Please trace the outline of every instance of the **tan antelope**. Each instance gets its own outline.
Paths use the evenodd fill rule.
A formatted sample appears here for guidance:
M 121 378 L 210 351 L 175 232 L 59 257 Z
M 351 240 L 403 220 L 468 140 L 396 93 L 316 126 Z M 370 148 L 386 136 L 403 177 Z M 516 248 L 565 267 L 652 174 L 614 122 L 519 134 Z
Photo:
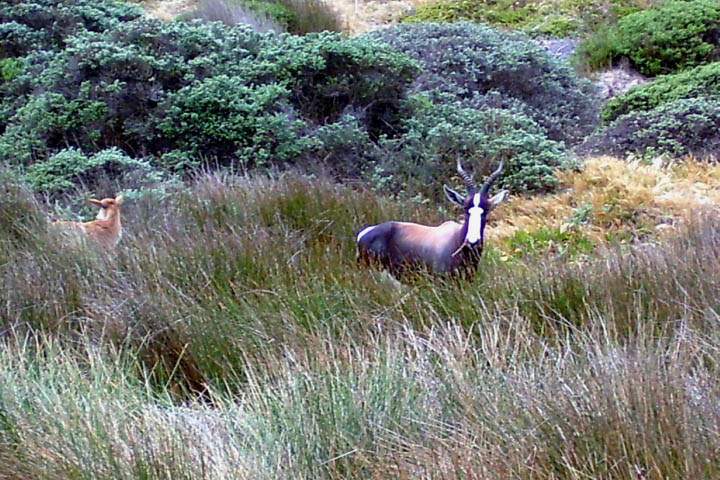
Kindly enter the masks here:
M 121 206 L 124 198 L 120 195 L 114 198 L 106 198 L 101 200 L 89 199 L 88 202 L 99 207 L 100 209 L 95 220 L 87 222 L 57 221 L 51 224 L 64 234 L 72 235 L 74 238 L 82 241 L 86 239 L 104 248 L 111 248 L 117 245 L 120 240 L 122 235 L 121 212 Z
M 450 201 L 463 207 L 464 211 L 464 223 L 448 221 L 434 227 L 405 222 L 391 221 L 363 228 L 357 235 L 358 261 L 366 265 L 378 263 L 396 277 L 420 269 L 425 269 L 431 272 L 450 275 L 459 274 L 470 278 L 475 274 L 483 248 L 485 228 L 488 214 L 508 197 L 508 190 L 502 190 L 493 197 L 489 197 L 490 188 L 503 172 L 503 162 L 487 179 L 479 190 L 470 174 L 464 171 L 458 159 L 457 170 L 469 191 L 465 197 L 444 184 L 444 192 Z

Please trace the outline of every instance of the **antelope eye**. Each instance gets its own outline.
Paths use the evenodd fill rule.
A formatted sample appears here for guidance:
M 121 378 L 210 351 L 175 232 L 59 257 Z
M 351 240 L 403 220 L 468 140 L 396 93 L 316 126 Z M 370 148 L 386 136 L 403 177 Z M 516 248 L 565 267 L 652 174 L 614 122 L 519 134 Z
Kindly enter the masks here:
M 105 209 L 109 207 L 106 205 L 101 205 L 101 208 Z

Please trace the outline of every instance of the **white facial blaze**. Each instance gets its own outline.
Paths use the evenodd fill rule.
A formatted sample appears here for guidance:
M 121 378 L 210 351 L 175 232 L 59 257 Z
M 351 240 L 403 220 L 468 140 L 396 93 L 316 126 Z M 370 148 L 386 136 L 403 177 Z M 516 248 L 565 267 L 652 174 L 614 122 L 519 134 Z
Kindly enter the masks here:
M 472 201 L 472 205 L 468 212 L 469 213 L 468 228 L 466 236 L 466 242 L 473 244 L 480 240 L 481 232 L 481 221 L 484 211 L 480 206 L 480 194 L 476 193 L 473 197 Z

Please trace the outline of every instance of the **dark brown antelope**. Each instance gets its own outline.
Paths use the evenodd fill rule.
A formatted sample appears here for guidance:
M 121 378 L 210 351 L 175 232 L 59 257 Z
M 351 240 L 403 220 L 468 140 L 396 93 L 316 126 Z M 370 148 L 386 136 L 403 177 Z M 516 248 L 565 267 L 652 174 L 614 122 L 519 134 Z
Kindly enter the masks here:
M 106 198 L 102 200 L 91 199 L 87 201 L 100 208 L 95 221 L 79 222 L 63 221 L 53 222 L 53 226 L 62 233 L 72 238 L 72 241 L 79 241 L 90 240 L 104 249 L 108 249 L 116 246 L 122 235 L 122 228 L 120 210 L 123 200 L 122 195 L 113 198 Z
M 396 277 L 420 269 L 442 274 L 460 274 L 470 278 L 475 274 L 483 248 L 485 228 L 488 214 L 508 197 L 508 190 L 502 190 L 492 198 L 488 196 L 493 183 L 501 176 L 503 169 L 503 162 L 487 179 L 479 190 L 470 174 L 464 171 L 459 160 L 456 169 L 466 185 L 468 192 L 466 198 L 444 184 L 444 192 L 450 201 L 464 207 L 464 220 L 462 224 L 452 221 L 448 221 L 434 227 L 405 222 L 391 221 L 363 228 L 357 235 L 358 261 L 366 265 L 374 263 L 379 264 Z

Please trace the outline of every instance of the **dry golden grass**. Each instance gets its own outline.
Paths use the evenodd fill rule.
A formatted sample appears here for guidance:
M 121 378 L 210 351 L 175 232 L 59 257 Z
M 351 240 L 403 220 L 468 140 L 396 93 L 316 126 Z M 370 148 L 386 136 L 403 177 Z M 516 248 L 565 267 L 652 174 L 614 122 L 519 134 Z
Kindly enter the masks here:
M 502 242 L 520 231 L 532 232 L 544 228 L 566 230 L 573 227 L 600 244 L 610 238 L 644 239 L 670 232 L 693 212 L 720 205 L 720 166 L 690 159 L 682 163 L 673 164 L 630 162 L 610 157 L 597 157 L 588 159 L 582 172 L 560 172 L 561 187 L 558 193 L 545 196 L 515 196 L 497 212 L 494 223 L 487 233 L 491 241 Z M 583 211 L 582 219 L 572 222 Z

